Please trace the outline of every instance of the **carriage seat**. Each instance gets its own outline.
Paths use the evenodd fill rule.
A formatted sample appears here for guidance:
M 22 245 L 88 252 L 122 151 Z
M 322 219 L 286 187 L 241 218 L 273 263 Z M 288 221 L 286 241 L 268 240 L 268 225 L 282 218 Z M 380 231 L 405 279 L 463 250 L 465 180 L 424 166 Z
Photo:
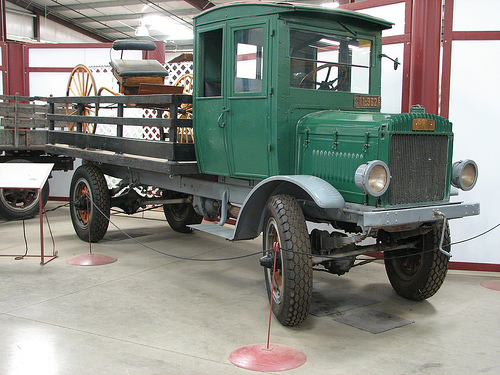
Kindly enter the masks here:
M 118 76 L 123 78 L 147 76 L 154 77 L 164 77 L 168 75 L 167 69 L 155 60 L 134 60 L 112 59 L 110 65 Z M 153 51 L 158 47 L 151 41 L 129 40 L 118 40 L 113 43 L 112 48 L 115 50 L 132 50 Z
M 168 74 L 166 70 L 158 61 L 154 60 L 114 60 L 110 62 L 111 66 L 118 76 L 123 77 L 152 76 L 166 77 Z

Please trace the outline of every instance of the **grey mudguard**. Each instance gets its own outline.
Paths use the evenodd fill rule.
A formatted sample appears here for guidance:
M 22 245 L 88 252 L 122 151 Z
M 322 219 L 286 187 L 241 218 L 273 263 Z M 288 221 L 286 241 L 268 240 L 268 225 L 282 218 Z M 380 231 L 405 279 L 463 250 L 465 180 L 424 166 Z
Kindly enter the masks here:
M 255 186 L 245 200 L 241 209 L 236 226 L 232 240 L 252 239 L 258 236 L 262 229 L 263 215 L 264 209 L 268 199 L 273 195 L 280 194 L 286 194 L 291 195 L 301 200 L 313 201 L 315 205 L 322 209 L 344 208 L 345 203 L 344 198 L 332 185 L 318 177 L 307 175 L 281 175 L 271 177 L 264 180 Z

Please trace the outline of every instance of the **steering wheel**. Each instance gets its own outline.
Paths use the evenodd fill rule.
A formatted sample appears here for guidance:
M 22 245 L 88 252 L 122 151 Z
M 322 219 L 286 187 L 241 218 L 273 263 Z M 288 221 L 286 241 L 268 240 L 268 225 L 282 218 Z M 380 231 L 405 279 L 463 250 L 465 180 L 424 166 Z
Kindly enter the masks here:
M 303 77 L 299 85 L 299 88 L 304 88 L 305 85 L 312 83 L 318 86 L 317 89 L 320 90 L 330 90 L 334 91 L 338 89 L 345 81 L 347 77 L 347 70 L 345 66 L 334 63 L 327 63 L 316 68 L 310 71 L 307 75 Z M 321 82 L 317 82 L 312 78 L 317 72 L 327 68 L 328 70 L 325 80 Z M 339 76 L 332 80 L 329 80 L 331 69 L 334 66 L 339 68 Z M 336 86 L 334 84 L 337 82 Z

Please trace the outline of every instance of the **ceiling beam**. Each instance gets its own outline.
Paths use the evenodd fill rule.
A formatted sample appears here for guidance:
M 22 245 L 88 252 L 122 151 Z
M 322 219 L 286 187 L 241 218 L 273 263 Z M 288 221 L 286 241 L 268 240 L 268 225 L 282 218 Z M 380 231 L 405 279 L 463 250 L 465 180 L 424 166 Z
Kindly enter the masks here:
M 201 11 L 203 11 L 211 8 L 215 6 L 216 5 L 209 0 L 183 0 L 187 3 L 191 5 L 197 9 Z
M 62 4 L 57 2 L 57 0 L 52 0 L 58 5 L 49 5 L 47 6 L 50 10 L 59 11 L 67 10 L 68 8 L 76 10 L 92 9 L 118 7 L 130 5 L 139 5 L 145 2 L 138 0 L 102 1 L 85 3 L 79 2 L 70 4 L 68 3 Z M 166 3 L 171 2 L 177 0 L 158 0 L 154 2 L 155 4 L 162 3 Z M 145 3 L 153 3 L 150 0 Z
M 108 21 L 129 20 L 139 20 L 139 18 L 144 17 L 151 15 L 158 15 L 158 12 L 147 12 L 140 15 L 133 13 L 121 14 L 115 15 L 97 16 L 93 16 L 92 19 L 85 17 L 78 17 L 72 18 L 77 22 L 83 23 L 99 21 L 104 22 Z M 194 16 L 200 12 L 192 8 L 190 9 L 186 9 L 176 10 L 175 13 L 180 16 Z
M 84 35 L 88 36 L 97 40 L 101 42 L 109 42 L 114 40 L 107 37 L 104 33 L 100 33 L 92 29 L 77 25 L 69 18 L 54 12 L 45 12 L 45 9 L 39 5 L 30 1 L 20 0 L 5 0 L 8 2 L 14 4 L 23 8 L 27 10 L 40 17 L 44 17 L 61 25 L 67 27 Z

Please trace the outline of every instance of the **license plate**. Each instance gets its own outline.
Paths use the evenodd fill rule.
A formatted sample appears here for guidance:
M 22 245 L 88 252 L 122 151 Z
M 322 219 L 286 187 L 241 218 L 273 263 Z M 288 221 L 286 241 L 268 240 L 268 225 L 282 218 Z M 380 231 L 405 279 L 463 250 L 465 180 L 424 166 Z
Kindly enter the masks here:
M 354 98 L 354 108 L 375 108 L 380 109 L 381 107 L 381 98 L 380 96 L 370 95 L 355 95 Z

